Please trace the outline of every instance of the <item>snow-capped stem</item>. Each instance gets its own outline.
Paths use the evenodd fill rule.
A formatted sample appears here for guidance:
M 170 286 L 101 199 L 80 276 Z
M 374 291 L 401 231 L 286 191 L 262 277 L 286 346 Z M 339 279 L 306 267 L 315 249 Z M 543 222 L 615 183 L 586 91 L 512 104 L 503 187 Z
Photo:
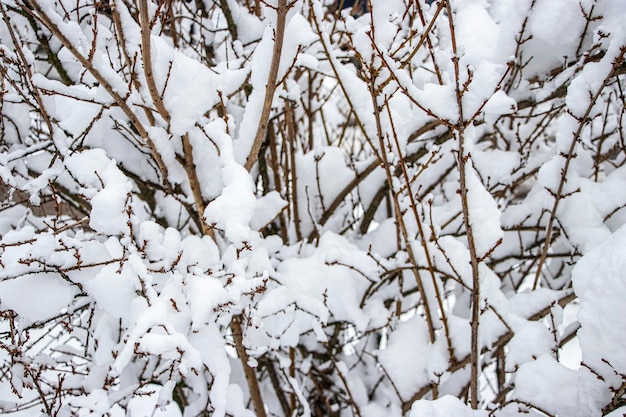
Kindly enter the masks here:
M 411 210 L 417 225 L 420 243 L 424 252 L 428 268 L 428 272 L 433 286 L 444 332 L 449 356 L 451 361 L 455 359 L 454 350 L 450 336 L 450 332 L 443 299 L 435 273 L 435 268 L 430 250 L 427 243 L 428 239 L 420 216 L 415 198 L 411 189 L 411 181 L 403 154 L 398 140 L 398 136 L 393 121 L 390 106 L 387 99 L 385 105 L 389 117 L 393 140 L 397 152 L 401 159 L 399 163 L 404 181 L 408 191 L 407 195 L 409 196 Z M 433 394 L 435 399 L 437 394 Z
M 401 64 L 400 68 L 407 66 L 411 61 L 415 55 L 421 48 L 426 39 L 430 45 L 429 35 L 440 13 L 447 2 L 448 1 L 440 1 L 435 12 L 435 13 L 427 27 L 425 29 L 417 44 L 407 58 Z M 423 19 L 423 15 L 421 11 L 421 5 L 418 5 L 418 10 L 420 10 L 420 18 L 422 19 L 422 23 L 424 23 Z
M 463 86 L 461 85 L 458 53 L 452 7 L 449 0 L 445 0 L 447 10 L 452 49 L 452 59 L 454 67 L 455 83 L 455 92 L 458 109 L 458 121 L 453 131 L 458 143 L 457 163 L 459 171 L 459 190 L 462 208 L 463 222 L 466 231 L 472 275 L 471 310 L 470 324 L 471 328 L 470 367 L 470 384 L 469 389 L 470 405 L 472 409 L 478 409 L 479 377 L 478 379 L 480 357 L 479 334 L 480 308 L 480 291 L 479 258 L 477 252 L 472 222 L 470 220 L 470 211 L 468 202 L 467 171 L 467 165 L 471 160 L 471 155 L 465 151 L 465 123 L 463 109 Z
M 157 111 L 168 124 L 170 120 L 170 115 L 165 107 L 161 96 L 156 85 L 154 77 L 151 47 L 151 23 L 149 17 L 147 0 L 140 0 L 139 3 L 140 18 L 141 34 L 141 50 L 144 72 L 148 89 L 154 105 Z
M 387 146 L 381 124 L 381 107 L 378 102 L 378 98 L 376 94 L 376 79 L 369 79 L 369 90 L 373 104 L 377 135 L 379 143 L 379 147 L 383 165 L 385 169 L 386 178 L 392 197 L 394 209 L 398 226 L 402 234 L 402 238 L 405 243 L 407 253 L 413 266 L 411 270 L 414 276 L 419 291 L 422 296 L 422 302 L 428 328 L 429 342 L 434 343 L 436 338 L 434 322 L 427 295 L 423 281 L 419 271 L 417 260 L 415 256 L 408 231 L 404 220 L 403 213 L 398 200 L 398 196 L 392 187 L 394 175 L 392 171 L 392 165 L 388 159 L 386 150 Z
M 274 179 L 274 185 L 277 191 L 282 195 L 287 195 L 287 200 L 290 201 L 288 192 L 289 186 L 288 180 L 283 181 L 281 175 L 281 171 L 278 153 L 277 151 L 276 134 L 273 128 L 268 128 L 268 133 L 267 133 L 269 144 L 269 149 L 271 160 L 272 171 Z M 281 237 L 286 243 L 288 240 L 288 228 L 287 224 L 288 220 L 285 219 L 284 211 L 278 215 L 279 219 Z
M 281 58 L 285 31 L 286 19 L 288 11 L 291 6 L 287 4 L 287 0 L 278 0 L 278 4 L 276 8 L 277 17 L 276 26 L 274 33 L 274 43 L 266 89 L 262 110 L 252 147 L 244 165 L 247 170 L 250 172 L 256 162 L 267 131 L 272 104 L 277 85 L 276 85 Z
M 455 132 L 459 146 L 458 156 L 459 176 L 459 184 L 460 194 L 463 216 L 463 222 L 466 230 L 472 274 L 471 315 L 470 326 L 471 324 L 471 343 L 470 364 L 471 368 L 470 377 L 470 405 L 475 410 L 478 406 L 478 379 L 480 352 L 479 342 L 480 298 L 480 294 L 479 259 L 477 254 L 472 225 L 470 221 L 470 216 L 468 200 L 468 190 L 466 181 L 467 169 L 467 162 L 471 160 L 470 156 L 463 153 L 464 137 L 463 129 L 460 129 Z
M 209 227 L 203 218 L 203 214 L 206 207 L 202 194 L 201 188 L 197 174 L 196 167 L 193 157 L 193 148 L 190 142 L 188 134 L 184 134 L 181 139 L 182 139 L 183 150 L 185 159 L 185 171 L 186 171 L 194 199 L 195 206 L 198 219 L 197 221 L 201 224 L 203 234 L 210 237 L 215 241 L 215 237 L 213 229 Z
M 127 48 L 126 36 L 123 29 L 121 17 L 118 8 L 127 6 L 121 5 L 119 0 L 117 0 L 111 10 L 111 16 L 119 42 L 119 46 L 120 52 L 124 60 L 124 65 L 130 71 L 132 71 L 133 65 L 133 60 L 129 55 Z M 150 108 L 144 106 L 143 111 L 150 126 L 154 126 L 155 122 L 154 115 Z M 132 84 L 137 91 L 141 91 L 141 85 L 139 81 L 139 77 L 132 75 L 131 80 Z
M 115 29 L 115 33 L 119 43 L 120 54 L 121 54 L 124 60 L 124 66 L 130 70 L 132 69 L 133 61 L 129 55 L 127 48 L 126 36 L 123 29 L 121 17 L 118 9 L 120 6 L 119 2 L 114 2 L 111 11 L 111 16 Z M 144 113 L 150 125 L 154 125 L 154 117 L 152 113 L 149 109 L 145 108 Z M 137 77 L 132 75 L 131 80 L 134 87 L 139 91 L 141 91 L 141 86 Z M 125 7 L 123 4 L 121 7 Z
M 235 343 L 235 347 L 240 361 L 241 362 L 248 387 L 251 401 L 254 407 L 257 417 L 266 417 L 265 408 L 255 370 L 249 364 L 249 358 L 243 343 L 243 332 L 241 324 L 242 319 L 242 315 L 237 315 L 232 318 L 230 325 Z
M 544 242 L 534 278 L 533 289 L 537 288 L 541 278 L 542 270 L 546 260 L 553 236 L 553 228 L 560 202 L 571 193 L 564 193 L 564 188 L 566 184 L 568 172 L 572 161 L 576 156 L 575 152 L 576 146 L 585 127 L 589 121 L 592 110 L 604 89 L 618 72 L 616 71 L 624 65 L 623 62 L 626 51 L 626 47 L 623 47 L 619 55 L 614 61 L 611 70 L 590 99 L 587 107 L 583 115 L 577 118 L 578 124 L 576 131 L 572 135 L 570 144 L 567 154 L 560 154 L 565 160 L 557 190 L 553 194 L 554 200 L 552 208 L 549 215 Z M 566 117 L 574 117 L 572 114 Z
M 228 29 L 230 33 L 233 40 L 238 39 L 238 33 L 237 26 L 233 18 L 232 12 L 228 3 L 228 0 L 220 0 L 220 6 L 226 20 Z
M 297 241 L 302 239 L 301 228 L 301 219 L 298 205 L 299 197 L 298 188 L 297 165 L 296 161 L 297 145 L 294 132 L 293 120 L 289 116 L 292 114 L 288 103 L 286 107 L 287 123 L 287 134 L 286 143 L 288 147 L 289 165 L 289 170 L 291 174 L 288 176 L 288 180 L 290 193 L 290 201 L 292 209 L 293 222 Z
M 444 85 L 441 69 L 438 63 L 432 41 L 429 33 L 432 29 L 432 26 L 426 33 L 426 42 L 428 47 L 428 51 L 434 68 L 438 83 L 441 85 Z M 421 22 L 423 26 L 426 26 L 426 22 L 424 17 L 424 13 L 422 3 L 417 8 L 418 15 Z M 444 1 L 440 2 L 440 3 L 436 12 L 438 14 L 444 6 Z M 436 16 L 431 19 L 431 24 L 436 20 Z
M 355 400 L 347 380 L 342 371 L 340 366 L 333 360 L 333 365 L 348 395 L 351 406 L 354 413 L 357 417 L 362 417 L 360 410 L 360 408 Z

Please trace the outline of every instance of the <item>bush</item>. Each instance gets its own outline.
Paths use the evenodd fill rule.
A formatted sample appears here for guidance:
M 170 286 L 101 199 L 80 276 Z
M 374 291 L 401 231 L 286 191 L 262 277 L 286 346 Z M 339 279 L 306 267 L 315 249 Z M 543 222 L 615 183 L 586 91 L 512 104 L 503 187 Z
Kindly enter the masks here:
M 550 1 L 373 0 L 349 11 L 323 0 L 170 0 L 4 0 L 0 6 L 1 97 L 0 216 L 0 410 L 6 414 L 65 416 L 81 415 L 348 416 L 596 416 L 617 413 L 626 400 L 625 322 L 626 168 L 624 85 L 626 43 L 625 10 L 620 0 Z

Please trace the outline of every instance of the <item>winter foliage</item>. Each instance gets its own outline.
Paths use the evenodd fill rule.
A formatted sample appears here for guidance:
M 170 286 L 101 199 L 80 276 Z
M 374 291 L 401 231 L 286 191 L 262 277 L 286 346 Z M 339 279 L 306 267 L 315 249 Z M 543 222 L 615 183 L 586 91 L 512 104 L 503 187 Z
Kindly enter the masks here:
M 626 2 L 622 0 L 372 0 L 343 10 L 339 0 L 3 0 L 0 4 L 0 413 L 19 416 L 318 416 L 401 417 L 620 416 L 626 412 L 626 85 Z

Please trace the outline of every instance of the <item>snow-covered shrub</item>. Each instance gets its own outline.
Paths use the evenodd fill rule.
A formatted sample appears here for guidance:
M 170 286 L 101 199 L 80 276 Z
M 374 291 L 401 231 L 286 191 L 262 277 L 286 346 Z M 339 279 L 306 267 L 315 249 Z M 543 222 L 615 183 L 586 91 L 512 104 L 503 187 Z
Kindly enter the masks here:
M 353 15 L 329 0 L 3 0 L 0 4 L 0 194 L 0 412 L 13 415 L 322 416 L 620 416 L 626 403 L 626 267 L 626 176 L 625 101 L 626 5 L 623 0 L 372 0 Z

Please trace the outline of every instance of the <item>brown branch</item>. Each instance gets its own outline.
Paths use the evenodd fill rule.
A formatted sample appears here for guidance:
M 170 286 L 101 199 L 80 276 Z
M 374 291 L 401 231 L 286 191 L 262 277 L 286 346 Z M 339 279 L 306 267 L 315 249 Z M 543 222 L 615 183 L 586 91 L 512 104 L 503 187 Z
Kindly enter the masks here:
M 432 314 L 428 300 L 426 298 L 426 291 L 419 272 L 417 259 L 413 250 L 410 237 L 403 216 L 403 211 L 398 200 L 398 196 L 391 186 L 393 205 L 398 227 L 400 228 L 408 256 L 413 266 L 412 271 L 418 287 L 419 291 L 423 298 L 424 313 L 428 327 L 429 337 L 430 342 L 434 343 L 436 339 L 435 329 Z M 376 93 L 376 80 L 373 78 L 369 80 L 369 91 L 374 110 L 374 116 L 376 127 L 376 133 L 378 138 L 380 153 L 388 184 L 393 184 L 392 178 L 393 178 L 392 166 L 387 157 L 386 147 L 381 120 L 381 109 L 378 103 L 378 97 Z M 374 34 L 372 30 L 370 37 L 372 45 L 374 43 Z M 373 70 L 369 73 L 376 73 Z
M 287 120 L 287 135 L 288 151 L 290 172 L 291 172 L 289 183 L 290 185 L 291 197 L 290 201 L 292 205 L 293 215 L 293 220 L 295 228 L 296 238 L 298 241 L 302 240 L 300 209 L 298 205 L 300 200 L 299 198 L 297 168 L 296 155 L 297 151 L 297 147 L 295 135 L 293 127 L 293 123 L 291 120 Z
M 206 207 L 202 195 L 201 188 L 197 174 L 196 167 L 193 157 L 193 149 L 189 139 L 189 135 L 185 133 L 182 137 L 183 150 L 185 159 L 184 167 L 188 177 L 195 204 L 198 221 L 201 225 L 203 234 L 210 237 L 215 241 L 215 237 L 213 229 L 209 227 L 203 218 L 203 214 Z
M 219 0 L 220 4 L 220 8 L 226 20 L 227 24 L 228 31 L 229 31 L 233 40 L 238 39 L 238 34 L 237 25 L 235 24 L 231 10 L 227 0 Z
M 141 36 L 141 49 L 144 72 L 148 89 L 154 105 L 156 109 L 163 119 L 169 124 L 170 116 L 164 105 L 163 101 L 156 85 L 154 77 L 151 52 L 151 27 L 148 12 L 147 0 L 140 0 L 139 4 Z
M 274 366 L 274 362 L 271 358 L 264 357 L 263 365 L 267 371 L 273 388 L 274 388 L 275 394 L 277 398 L 285 416 L 290 416 L 291 414 L 290 410 L 294 410 L 295 408 L 293 401 L 291 407 L 285 395 L 285 391 L 281 385 L 278 375 Z M 293 393 L 289 396 L 294 397 Z
M 271 167 L 274 179 L 274 186 L 277 192 L 284 196 L 289 200 L 288 192 L 289 184 L 284 184 L 280 174 L 280 163 L 277 149 L 276 134 L 274 128 L 270 127 L 267 133 L 269 144 L 269 148 L 271 160 Z M 281 211 L 279 215 L 280 231 L 283 242 L 287 242 L 288 236 L 288 231 L 287 222 L 283 213 L 285 212 Z
M 423 43 L 428 37 L 436 21 L 446 2 L 445 1 L 441 1 L 438 6 L 433 17 L 430 22 L 428 26 L 424 31 L 418 42 L 418 43 L 409 56 L 401 64 L 400 68 L 402 68 L 409 64 L 417 52 L 421 47 Z
M 241 322 L 244 316 L 240 315 L 237 315 L 232 318 L 230 325 L 235 343 L 235 347 L 244 371 L 245 377 L 248 385 L 250 397 L 256 413 L 257 417 L 267 417 L 265 410 L 264 405 L 255 371 L 249 364 L 249 358 L 243 342 L 243 336 Z
M 265 138 L 269 122 L 269 118 L 273 99 L 276 88 L 279 67 L 281 58 L 286 22 L 287 13 L 290 6 L 287 5 L 287 0 L 278 0 L 278 5 L 276 9 L 277 17 L 277 21 L 274 39 L 274 44 L 268 79 L 266 87 L 266 91 L 259 123 L 251 149 L 244 166 L 249 172 L 256 162 L 262 143 Z
M 412 212 L 417 226 L 421 244 L 427 262 L 428 270 L 436 297 L 437 303 L 440 313 L 450 359 L 454 357 L 454 349 L 451 338 L 442 295 L 435 274 L 435 268 L 427 242 L 429 240 L 425 233 L 421 218 L 418 212 L 417 203 L 410 184 L 415 181 L 415 177 L 411 179 L 407 170 L 407 165 L 399 142 L 392 115 L 390 105 L 386 99 L 386 108 L 397 153 L 400 158 L 399 166 L 401 170 L 402 176 L 405 182 Z
M 318 18 L 315 14 L 314 8 L 311 8 L 312 19 L 315 26 L 315 29 L 319 37 L 321 45 L 327 58 L 336 80 L 343 93 L 344 97 L 347 102 L 349 107 L 354 115 L 355 120 L 367 143 L 371 146 L 372 150 L 376 153 L 376 149 L 371 138 L 368 134 L 368 132 L 358 114 L 354 109 L 357 108 L 354 104 L 350 94 L 349 94 L 337 68 L 337 63 L 333 53 L 328 44 L 327 46 L 325 35 L 326 33 L 321 30 Z
M 463 111 L 463 97 L 464 87 L 461 83 L 455 31 L 452 8 L 449 0 L 446 1 L 453 56 L 452 59 L 454 67 L 455 81 L 455 88 L 459 119 L 455 127 L 454 132 L 458 142 L 458 148 L 459 188 L 463 216 L 463 222 L 466 230 L 472 275 L 471 312 L 471 323 L 470 384 L 469 389 L 470 405 L 472 409 L 478 409 L 478 378 L 480 354 L 479 341 L 480 301 L 480 293 L 479 260 L 474 239 L 473 226 L 470 219 L 468 196 L 468 190 L 466 182 L 467 170 L 467 163 L 471 160 L 471 156 L 465 153 L 464 135 L 465 123 Z

